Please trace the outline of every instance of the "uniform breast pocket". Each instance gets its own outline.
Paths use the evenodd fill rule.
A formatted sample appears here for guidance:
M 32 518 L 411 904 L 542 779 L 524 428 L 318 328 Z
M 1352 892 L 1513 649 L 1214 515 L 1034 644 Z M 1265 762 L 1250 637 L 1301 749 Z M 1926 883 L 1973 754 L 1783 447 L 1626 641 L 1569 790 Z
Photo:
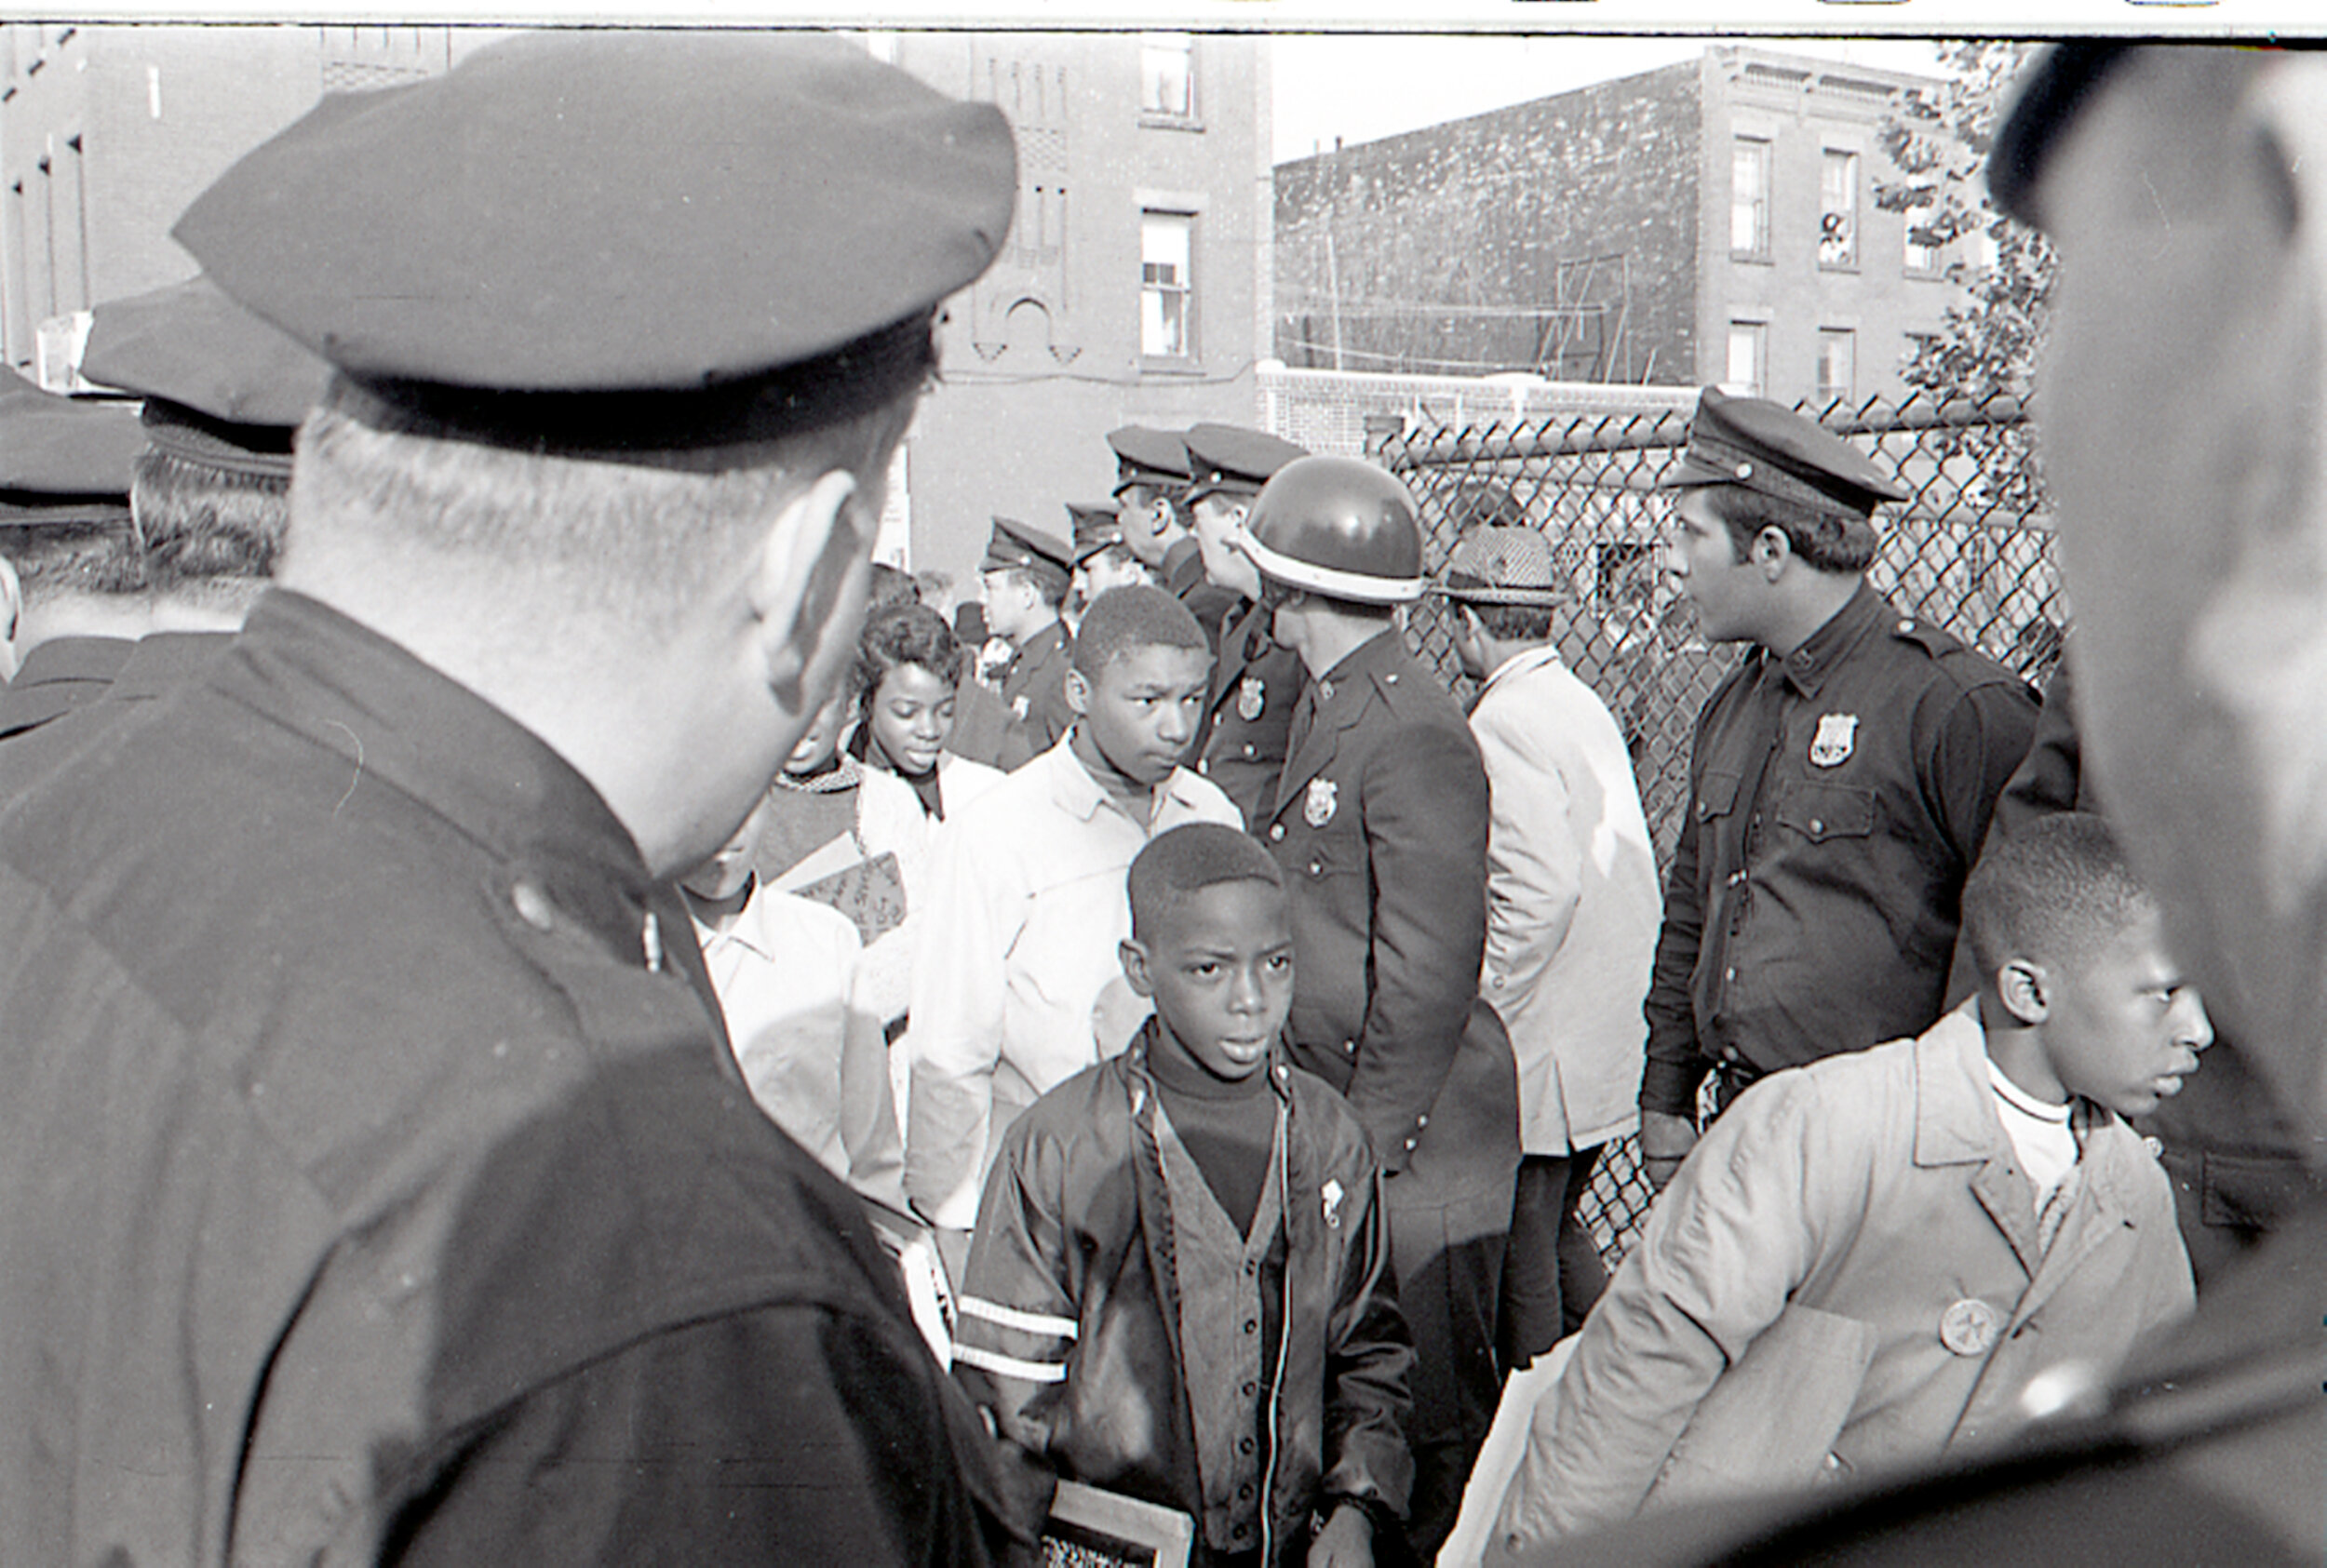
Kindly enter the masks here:
M 1778 805 L 1777 819 L 1781 825 L 1818 843 L 1839 838 L 1863 838 L 1873 833 L 1876 817 L 1876 798 L 1873 790 L 1847 785 L 1801 784 L 1789 790 Z
M 1302 849 L 1299 857 L 1285 866 L 1297 878 L 1321 883 L 1344 876 L 1362 874 L 1365 868 L 1365 851 L 1362 835 L 1355 832 L 1337 833 L 1313 836 Z
M 1700 822 L 1728 816 L 1734 809 L 1742 777 L 1735 773 L 1708 771 L 1701 780 L 1693 810 Z

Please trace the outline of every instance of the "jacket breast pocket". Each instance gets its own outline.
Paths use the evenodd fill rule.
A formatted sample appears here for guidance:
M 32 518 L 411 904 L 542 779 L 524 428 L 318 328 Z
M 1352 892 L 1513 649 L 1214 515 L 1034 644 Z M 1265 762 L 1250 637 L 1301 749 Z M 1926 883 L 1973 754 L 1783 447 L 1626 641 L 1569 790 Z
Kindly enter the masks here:
M 1650 1491 L 1648 1502 L 1663 1505 L 1797 1487 L 1819 1478 L 1836 1441 L 1848 1424 L 1876 1348 L 1876 1330 L 1863 1320 L 1795 1303 L 1755 1338 L 1700 1402 Z
M 1697 819 L 1702 822 L 1726 816 L 1734 811 L 1742 776 L 1736 773 L 1709 771 L 1701 780 L 1692 810 Z
M 1338 877 L 1363 874 L 1367 862 L 1363 832 L 1320 831 L 1310 837 L 1296 857 L 1286 862 L 1284 869 L 1293 878 L 1314 882 L 1325 882 Z
M 1776 809 L 1778 824 L 1817 843 L 1841 838 L 1863 838 L 1873 833 L 1876 818 L 1876 796 L 1871 789 L 1839 784 L 1799 784 L 1787 791 Z

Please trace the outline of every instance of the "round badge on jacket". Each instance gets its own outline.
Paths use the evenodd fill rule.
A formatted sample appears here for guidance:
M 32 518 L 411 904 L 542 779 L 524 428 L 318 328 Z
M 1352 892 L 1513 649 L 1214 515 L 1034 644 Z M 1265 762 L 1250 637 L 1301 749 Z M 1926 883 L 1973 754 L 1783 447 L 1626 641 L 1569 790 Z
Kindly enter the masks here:
M 1954 1354 L 1966 1357 L 1984 1355 L 1995 1347 L 1999 1337 L 2002 1322 L 2000 1314 L 1987 1302 L 1974 1297 L 1956 1301 L 1944 1310 L 1940 1320 L 1939 1335 L 1944 1345 Z

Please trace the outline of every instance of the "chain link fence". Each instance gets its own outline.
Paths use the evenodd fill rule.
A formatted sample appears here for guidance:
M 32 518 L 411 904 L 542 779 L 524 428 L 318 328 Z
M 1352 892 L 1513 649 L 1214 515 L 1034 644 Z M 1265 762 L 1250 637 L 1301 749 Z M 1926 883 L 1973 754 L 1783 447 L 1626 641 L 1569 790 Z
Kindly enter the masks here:
M 1421 505 L 1427 564 L 1436 570 L 1466 530 L 1490 525 L 1532 527 L 1546 535 L 1571 591 L 1554 629 L 1562 658 L 1606 702 L 1628 742 L 1661 871 L 1669 863 L 1688 799 L 1688 772 L 1694 721 L 1703 703 L 1742 655 L 1737 646 L 1709 646 L 1697 635 L 1692 609 L 1662 569 L 1660 553 L 1672 499 L 1657 488 L 1681 460 L 1688 412 L 1636 410 L 1454 427 L 1369 421 L 1369 455 L 1406 480 Z M 2025 411 L 2014 398 L 1948 402 L 1919 394 L 1903 402 L 1800 408 L 1862 449 L 1910 495 L 1877 516 L 1881 544 L 1868 579 L 1905 613 L 1938 624 L 2038 686 L 2058 658 L 2069 614 L 2054 564 L 2049 519 L 2029 506 L 2036 492 Z M 1607 1149 L 1580 1213 L 1611 1266 L 1628 1243 L 1651 1197 L 1630 1137 Z M 1408 617 L 1407 639 L 1460 697 L 1469 698 L 1443 602 L 1426 598 Z

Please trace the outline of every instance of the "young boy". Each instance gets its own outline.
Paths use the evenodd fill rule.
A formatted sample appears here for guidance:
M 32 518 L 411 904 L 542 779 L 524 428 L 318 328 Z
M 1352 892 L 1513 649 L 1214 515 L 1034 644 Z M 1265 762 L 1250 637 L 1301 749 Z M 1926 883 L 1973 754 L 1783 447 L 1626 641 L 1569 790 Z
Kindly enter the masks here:
M 1129 930 L 1124 871 L 1152 836 L 1191 820 L 1240 825 L 1238 811 L 1217 788 L 1179 766 L 1205 694 L 1210 661 L 1201 629 L 1182 605 L 1159 589 L 1134 585 L 1103 593 L 1086 614 L 1063 686 L 1076 717 L 1070 733 L 948 820 L 933 842 L 925 915 L 913 956 L 906 1188 L 921 1214 L 943 1231 L 965 1232 L 975 1216 L 981 1182 L 1002 1132 L 1019 1111 L 1069 1076 L 1123 1049 L 1147 1009 L 1123 984 L 1116 949 Z
M 1559 1383 L 1537 1409 L 1527 1452 L 1497 1530 L 1513 1550 L 1691 1497 L 1802 1486 L 1823 1476 L 1900 1466 L 1992 1443 L 2100 1387 L 2137 1339 L 2191 1308 L 2192 1284 L 2165 1175 L 2123 1121 L 2175 1092 L 2213 1038 L 2201 1003 L 2165 951 L 2159 915 L 2100 818 L 2063 812 L 1991 849 L 1968 884 L 1963 907 L 1983 984 L 1979 996 L 1918 1037 L 1782 1072 L 1746 1091 L 1689 1154 L 1584 1329 Z
M 1388 1277 L 1379 1173 L 1363 1129 L 1338 1092 L 1286 1064 L 1277 1045 L 1293 997 L 1293 945 L 1282 874 L 1260 844 L 1231 827 L 1195 824 L 1161 835 L 1135 859 L 1128 876 L 1132 935 L 1120 945 L 1124 977 L 1156 1010 L 1128 1051 L 1046 1092 L 1012 1128 L 988 1182 L 960 1299 L 954 1367 L 1037 1479 L 1071 1479 L 1187 1512 L 1197 1523 L 1197 1561 L 1370 1563 L 1377 1525 L 1393 1529 L 1406 1504 L 1412 1464 L 1402 1430 L 1411 1351 Z

